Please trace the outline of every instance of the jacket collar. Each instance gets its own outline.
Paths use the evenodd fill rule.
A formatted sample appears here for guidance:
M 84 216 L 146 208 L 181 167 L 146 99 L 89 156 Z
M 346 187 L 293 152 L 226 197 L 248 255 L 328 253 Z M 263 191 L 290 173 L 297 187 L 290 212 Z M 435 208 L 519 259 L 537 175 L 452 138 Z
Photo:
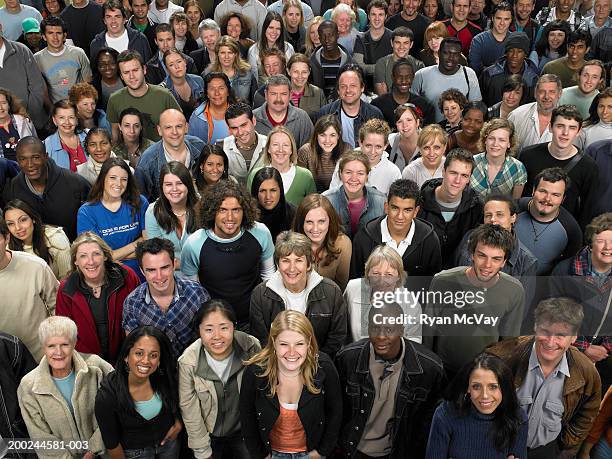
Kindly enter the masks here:
M 278 269 L 266 283 L 266 287 L 268 288 L 281 297 L 286 306 L 288 304 L 287 297 L 287 290 L 282 281 L 282 276 Z M 311 298 L 310 295 L 313 289 L 323 281 L 323 277 L 313 269 L 309 272 L 307 283 L 305 290 L 307 303 L 311 300 L 315 300 L 315 297 Z
M 402 338 L 403 348 L 404 348 L 403 353 L 402 371 L 404 375 L 415 375 L 424 373 L 423 367 L 420 361 L 419 356 L 411 342 L 405 338 Z M 362 341 L 362 345 L 357 362 L 356 372 L 365 376 L 369 374 L 370 342 L 368 338 L 365 338 L 360 341 Z
M 32 387 L 32 391 L 36 394 L 44 395 L 46 394 L 50 394 L 60 398 L 62 397 L 54 382 L 53 381 L 46 356 L 43 356 L 40 363 L 37 368 L 38 375 Z M 73 350 L 72 363 L 74 372 L 77 377 L 81 374 L 87 373 L 89 370 L 85 361 L 81 355 L 75 350 Z

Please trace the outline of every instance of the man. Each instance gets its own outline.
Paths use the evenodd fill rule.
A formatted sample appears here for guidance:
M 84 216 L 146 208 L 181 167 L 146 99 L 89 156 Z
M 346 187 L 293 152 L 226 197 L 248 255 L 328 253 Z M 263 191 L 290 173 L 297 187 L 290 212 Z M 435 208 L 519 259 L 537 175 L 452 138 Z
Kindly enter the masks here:
M 396 250 L 403 260 L 404 270 L 408 273 L 409 279 L 414 276 L 432 276 L 440 271 L 442 264 L 439 241 L 432 224 L 416 217 L 420 209 L 421 199 L 419 187 L 412 181 L 405 179 L 399 179 L 394 182 L 389 189 L 384 207 L 385 214 L 369 222 L 357 232 L 353 241 L 350 278 L 359 278 L 364 276 L 365 263 L 373 249 L 378 245 L 385 244 Z
M 529 459 L 547 459 L 561 457 L 574 457 L 581 442 L 585 439 L 598 412 L 601 398 L 601 385 L 600 378 L 592 362 L 571 344 L 575 342 L 583 317 L 582 306 L 567 298 L 552 298 L 541 302 L 535 310 L 535 336 L 523 336 L 496 344 L 486 350 L 504 359 L 509 364 L 514 376 L 514 383 L 521 406 L 528 416 L 529 423 L 527 443 Z
M 48 114 L 45 112 L 43 104 L 45 95 L 45 82 L 31 51 L 23 44 L 7 40 L 2 37 L 2 25 L 0 21 L 0 54 L 4 55 L 0 61 L 0 79 L 2 86 L 10 91 L 15 96 L 21 100 L 36 127 L 42 129 L 49 120 Z
M 534 92 L 535 102 L 522 105 L 511 112 L 508 116 L 508 120 L 514 124 L 517 141 L 517 151 L 519 152 L 524 148 L 536 144 L 550 141 L 552 137 L 550 129 L 549 130 L 552 112 L 557 106 L 562 93 L 562 88 L 561 81 L 558 76 L 550 74 L 543 74 L 537 81 Z
M 65 44 L 66 38 L 66 25 L 60 17 L 49 16 L 42 21 L 41 28 L 47 47 L 33 55 L 35 60 L 46 81 L 51 104 L 67 98 L 70 88 L 77 83 L 90 81 L 92 76 L 89 59 L 81 48 Z
M 201 21 L 198 27 L 199 36 L 202 41 L 203 45 L 201 48 L 191 52 L 188 58 L 193 60 L 196 69 L 195 73 L 199 75 L 204 74 L 205 70 L 215 57 L 215 45 L 221 34 L 219 25 L 209 18 Z M 171 32 L 174 40 L 174 33 L 171 27 L 167 32 Z M 163 62 L 162 55 L 160 55 L 158 59 Z M 189 71 L 190 74 L 195 72 Z
M 303 110 L 290 104 L 290 81 L 285 75 L 276 75 L 269 78 L 267 84 L 265 91 L 265 96 L 266 102 L 260 107 L 253 111 L 256 122 L 255 129 L 259 134 L 266 135 L 277 125 L 284 125 L 293 135 L 298 148 L 310 141 L 313 129 L 313 125 L 311 120 L 307 113 Z
M 395 126 L 395 109 L 400 105 L 410 103 L 416 106 L 422 113 L 421 125 L 427 125 L 435 122 L 435 109 L 426 99 L 411 92 L 411 88 L 414 77 L 414 72 L 412 64 L 407 59 L 399 59 L 393 64 L 392 71 L 392 83 L 389 91 L 373 99 L 371 104 L 382 112 L 385 120 L 391 126 Z
M 502 271 L 514 244 L 514 239 L 511 233 L 498 225 L 482 224 L 471 233 L 468 249 L 472 259 L 468 267 L 462 266 L 445 270 L 434 276 L 429 291 L 432 299 L 426 309 L 428 316 L 447 320 L 431 328 L 432 349 L 441 359 L 450 380 L 462 367 L 472 361 L 485 347 L 502 339 L 519 336 L 524 308 L 524 288 L 518 280 Z M 440 299 L 450 295 L 455 299 L 451 302 Z M 473 320 L 479 317 L 483 319 L 479 324 Z
M 167 0 L 154 0 L 149 4 L 148 18 L 152 20 L 155 24 L 168 24 L 171 15 L 175 12 L 184 12 L 183 7 L 176 4 Z
M 126 50 L 136 51 L 140 54 L 145 62 L 149 60 L 152 53 L 147 39 L 145 35 L 137 30 L 125 26 L 127 19 L 127 14 L 122 4 L 117 0 L 110 0 L 103 5 L 103 20 L 107 31 L 100 32 L 91 42 L 90 51 L 90 56 L 96 56 L 102 47 L 110 47 L 120 53 Z
M 204 142 L 198 138 L 187 134 L 188 124 L 182 112 L 176 109 L 166 109 L 159 116 L 159 122 L 157 130 L 161 140 L 147 148 L 142 154 L 135 171 L 135 176 L 139 184 L 140 192 L 146 196 L 150 203 L 158 198 L 161 192 L 159 188 L 159 178 L 161 169 L 167 162 L 174 161 L 182 162 L 190 171 L 197 161 L 204 146 Z
M 494 64 L 484 69 L 480 77 L 480 85 L 484 103 L 489 107 L 501 101 L 503 86 L 507 77 L 515 74 L 520 75 L 525 83 L 524 91 L 526 91 L 523 98 L 525 100 L 533 100 L 533 91 L 539 77 L 539 68 L 527 57 L 530 51 L 530 43 L 526 34 L 522 32 L 516 32 L 506 40 L 505 49 L 505 56 L 500 59 Z
M 241 13 L 245 18 L 249 18 L 252 24 L 250 36 L 256 42 L 258 42 L 260 34 L 262 33 L 263 23 L 268 12 L 265 6 L 258 0 L 223 0 L 215 6 L 214 15 L 214 21 L 218 24 L 220 24 L 221 18 L 227 14 L 233 12 Z
M 43 320 L 54 314 L 57 291 L 59 284 L 52 271 L 44 260 L 34 255 L 21 251 L 14 251 L 8 250 L 10 235 L 3 217 L 0 216 L 0 290 L 6 293 L 0 297 L 0 308 L 3 312 L 0 316 L 0 330 L 20 338 L 38 362 L 43 356 L 43 349 L 38 337 L 38 327 Z
M 158 85 L 165 80 L 168 75 L 167 70 L 163 61 L 163 54 L 170 49 L 175 48 L 175 40 L 173 28 L 168 24 L 158 24 L 155 28 L 155 45 L 158 50 L 146 63 L 146 70 L 145 79 L 147 83 L 154 85 Z M 187 63 L 187 73 L 194 74 L 198 74 L 198 70 L 192 58 L 182 53 Z
M 605 28 L 612 28 L 612 18 L 610 18 L 610 13 L 612 10 L 612 2 L 609 0 L 595 0 L 593 4 L 593 16 L 585 17 L 580 25 L 580 29 L 587 30 L 590 32 L 591 37 L 593 37 L 600 31 Z
M 574 256 L 580 249 L 582 245 L 582 231 L 574 218 L 565 208 L 561 207 L 570 180 L 568 175 L 562 168 L 550 168 L 542 171 L 535 177 L 532 198 L 522 198 L 519 203 L 520 212 L 516 221 L 515 228 L 516 235 L 538 260 L 537 269 L 537 275 L 548 275 L 558 261 Z
M 373 80 L 376 62 L 380 59 L 392 53 L 391 40 L 391 31 L 384 26 L 387 17 L 388 5 L 386 1 L 382 0 L 373 0 L 368 3 L 367 9 L 369 28 L 365 33 L 356 35 L 357 37 L 354 48 L 353 58 L 364 70 L 366 77 L 366 88 L 370 93 L 374 90 Z
M 535 19 L 542 27 L 555 20 L 565 21 L 570 25 L 570 29 L 573 31 L 578 29 L 582 21 L 582 16 L 577 12 L 572 9 L 574 5 L 573 0 L 557 0 L 552 4 L 556 5 L 551 7 L 545 6 L 538 11 Z
M 116 142 L 119 138 L 119 127 L 120 115 L 123 110 L 129 107 L 137 108 L 143 115 L 145 122 L 143 126 L 143 136 L 153 141 L 158 141 L 161 137 L 156 127 L 159 123 L 159 116 L 164 110 L 173 108 L 179 110 L 179 106 L 172 94 L 167 89 L 154 85 L 150 85 L 145 82 L 146 69 L 141 54 L 127 50 L 118 55 L 118 66 L 120 75 L 126 87 L 112 94 L 107 105 L 107 120 L 112 123 L 113 138 Z
M 455 37 L 447 37 L 442 40 L 439 50 L 439 65 L 427 67 L 416 72 L 412 86 L 413 93 L 423 97 L 434 107 L 436 115 L 436 122 L 442 121 L 444 117 L 438 106 L 439 97 L 446 89 L 455 88 L 461 91 L 469 101 L 480 101 L 482 98 L 476 73 L 470 68 L 459 65 L 459 60 L 461 56 L 461 41 Z
M 606 85 L 610 86 L 612 79 L 612 27 L 607 27 L 598 32 L 591 42 L 591 49 L 588 55 L 588 59 L 597 59 L 603 62 L 607 70 L 607 78 Z
M 544 74 L 548 73 L 558 75 L 561 80 L 563 89 L 565 88 L 576 85 L 578 81 L 578 70 L 585 64 L 585 56 L 589 49 L 591 42 L 591 37 L 588 31 L 578 30 L 570 33 L 567 43 L 567 55 L 563 57 L 550 61 L 543 66 L 542 73 Z
M 267 48 L 260 54 L 259 59 L 263 71 L 267 77 L 262 77 L 263 82 L 255 92 L 253 96 L 252 108 L 255 109 L 261 107 L 265 101 L 265 92 L 268 78 L 275 75 L 283 75 L 291 77 L 287 72 L 287 62 L 285 53 L 278 48 Z M 323 91 L 319 91 L 320 97 L 318 108 L 311 108 L 309 115 L 312 121 L 321 105 L 327 101 Z M 306 98 L 299 99 L 304 103 Z M 255 79 L 254 74 L 251 78 Z M 309 79 L 306 76 L 306 81 Z
M 489 107 L 487 113 L 487 119 L 498 118 L 507 119 L 510 113 L 521 105 L 523 95 L 526 90 L 524 82 L 520 74 L 515 74 L 507 76 L 502 87 L 502 100 L 499 102 Z
M 413 33 L 409 28 L 401 26 L 392 31 L 392 53 L 378 60 L 375 66 L 374 79 L 375 91 L 377 95 L 381 95 L 390 91 L 393 82 L 392 73 L 393 64 L 400 59 L 405 59 L 410 62 L 415 72 L 424 67 L 424 64 L 419 60 L 409 55 L 413 42 Z
M 127 26 L 144 34 L 148 41 L 152 53 L 156 53 L 158 49 L 155 43 L 155 27 L 157 24 L 148 18 L 149 4 L 146 0 L 130 0 L 130 3 L 132 11 L 132 15 L 127 22 Z
M 524 32 L 529 39 L 530 45 L 530 51 L 533 51 L 539 35 L 540 25 L 531 16 L 535 6 L 535 0 L 516 0 L 514 4 L 514 20 L 510 28 L 510 32 Z
M 600 181 L 600 187 L 598 199 L 598 212 L 612 212 L 612 183 L 609 179 L 612 175 L 612 139 L 605 139 L 590 144 L 586 149 L 585 154 L 591 157 L 595 162 L 599 171 Z
M 257 165 L 267 141 L 267 136 L 257 133 L 255 127 L 257 123 L 250 106 L 243 102 L 239 102 L 228 107 L 225 114 L 225 118 L 229 131 L 231 135 L 222 140 L 216 142 L 222 147 L 228 158 L 228 164 L 229 174 L 245 186 L 249 172 Z
M 318 30 L 321 46 L 310 56 L 311 73 L 313 84 L 323 89 L 325 96 L 329 99 L 336 99 L 334 92 L 340 68 L 347 64 L 354 62 L 349 53 L 342 47 L 338 43 L 338 28 L 335 22 L 325 20 L 319 25 Z
M 74 45 L 86 51 L 89 50 L 91 42 L 97 34 L 105 30 L 103 19 L 103 14 L 102 7 L 94 1 L 86 0 L 73 0 L 60 14 L 66 25 L 69 39 L 72 39 Z
M 484 12 L 485 0 L 470 0 L 470 7 L 467 19 L 478 26 L 482 30 L 487 29 L 488 19 Z M 448 0 L 445 0 L 445 5 L 448 4 Z M 448 15 L 453 14 L 449 10 Z M 445 10 L 446 13 L 446 7 Z
M 27 18 L 34 18 L 40 23 L 43 19 L 39 11 L 31 6 L 21 4 L 20 0 L 5 0 L 5 6 L 0 9 L 0 22 L 3 26 L 4 37 L 9 40 L 16 41 L 22 33 L 21 25 L 23 20 Z
M 421 186 L 422 198 L 422 204 L 417 215 L 420 218 L 432 224 L 440 242 L 441 252 L 445 258 L 445 266 L 452 266 L 452 258 L 451 254 L 455 251 L 463 236 L 467 231 L 476 227 L 482 218 L 483 206 L 475 192 L 468 186 L 474 164 L 471 153 L 457 147 L 446 156 L 442 174 L 442 178 L 429 180 Z
M 602 379 L 603 393 L 612 382 L 612 360 L 610 356 L 612 352 L 612 316 L 607 309 L 612 287 L 612 279 L 611 275 L 612 267 L 612 213 L 605 213 L 594 218 L 586 228 L 585 237 L 587 244 L 575 257 L 561 261 L 554 269 L 551 276 L 552 286 L 552 295 L 571 298 L 583 305 L 584 311 L 584 317 L 578 338 L 574 344 L 580 350 L 595 363 Z
M 589 111 L 593 100 L 599 93 L 599 88 L 605 80 L 605 68 L 602 62 L 598 60 L 591 60 L 585 62 L 578 71 L 578 84 L 564 89 L 564 90 L 559 102 L 560 105 L 575 105 L 578 109 L 583 119 L 587 119 L 590 115 Z
M 403 311 L 397 303 L 387 303 L 379 308 L 371 307 L 368 313 L 368 337 L 341 348 L 336 357 L 336 362 L 341 386 L 345 387 L 343 405 L 343 419 L 339 442 L 345 457 L 360 459 L 375 457 L 393 458 L 410 457 L 424 457 L 431 419 L 444 384 L 444 371 L 439 358 L 423 345 L 403 338 L 405 324 Z
M 204 288 L 196 282 L 175 274 L 176 263 L 173 243 L 167 239 L 153 238 L 138 243 L 136 247 L 136 258 L 146 281 L 139 286 L 125 299 L 123 313 L 123 328 L 127 334 L 139 326 L 144 325 L 154 326 L 164 332 L 170 341 L 174 352 L 174 358 L 178 358 L 189 345 L 198 337 L 194 335 L 192 320 L 204 302 L 208 301 L 210 297 Z
M 201 218 L 203 228 L 191 235 L 183 247 L 182 254 L 182 271 L 185 276 L 198 280 L 214 298 L 222 298 L 229 302 L 235 310 L 239 328 L 244 330 L 249 322 L 250 295 L 254 288 L 263 280 L 269 279 L 275 271 L 273 259 L 274 247 L 271 235 L 266 226 L 256 221 L 257 213 L 257 201 L 239 185 L 228 181 L 221 181 L 211 187 L 206 198 L 208 203 L 203 210 Z
M 469 52 L 469 62 L 470 66 L 477 74 L 481 73 L 482 69 L 493 64 L 504 55 L 505 45 L 506 40 L 511 34 L 509 30 L 511 24 L 514 16 L 514 11 L 512 7 L 509 3 L 502 1 L 493 7 L 492 11 L 491 20 L 492 25 L 490 30 L 484 31 L 473 38 Z
M 403 26 L 410 28 L 412 30 L 414 37 L 414 44 L 410 53 L 415 57 L 423 48 L 423 39 L 425 31 L 431 22 L 431 20 L 420 13 L 418 11 L 421 5 L 422 0 L 403 0 L 403 7 L 401 12 L 394 15 L 389 18 L 385 25 L 389 30 L 394 30 L 398 27 Z
M 469 52 L 471 43 L 475 36 L 482 32 L 482 28 L 476 24 L 468 20 L 468 16 L 470 9 L 470 0 L 451 0 L 451 6 L 452 14 L 451 18 L 442 21 L 446 26 L 450 36 L 456 36 L 462 42 L 462 54 L 467 56 Z
M 20 139 L 16 149 L 17 162 L 21 170 L 19 174 L 5 185 L 3 196 L 4 203 L 14 199 L 21 199 L 30 205 L 41 217 L 46 224 L 61 226 L 71 241 L 76 238 L 76 218 L 79 207 L 87 200 L 90 187 L 89 183 L 82 177 L 56 165 L 48 156 L 43 144 L 40 140 L 31 136 Z
M 304 23 L 304 27 L 308 28 L 308 27 L 314 18 L 314 14 L 312 9 L 309 3 L 304 2 L 300 1 L 300 5 L 302 9 L 302 14 Z M 267 10 L 278 13 L 278 14 L 282 15 L 284 5 L 287 0 L 276 0 L 267 6 Z
M 19 37 L 17 41 L 21 43 L 26 45 L 33 54 L 43 49 L 45 45 L 42 34 L 40 30 L 40 23 L 36 19 L 32 18 L 27 18 L 22 21 L 23 34 Z

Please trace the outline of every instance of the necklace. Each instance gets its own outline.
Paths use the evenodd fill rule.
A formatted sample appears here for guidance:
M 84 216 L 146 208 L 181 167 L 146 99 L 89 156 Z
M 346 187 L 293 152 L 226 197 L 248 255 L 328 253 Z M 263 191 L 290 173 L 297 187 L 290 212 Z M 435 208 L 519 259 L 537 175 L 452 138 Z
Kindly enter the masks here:
M 239 147 L 243 150 L 250 150 L 254 149 L 258 142 L 258 140 L 259 140 L 257 135 L 255 135 L 255 139 L 253 143 L 250 145 Z
M 175 216 L 179 218 L 181 218 L 185 216 L 187 212 L 187 211 L 186 209 L 183 213 L 179 213 L 172 211 Z
M 548 228 L 553 222 L 554 220 L 552 221 L 547 223 L 543 230 L 538 233 L 535 227 L 533 218 L 530 218 L 530 221 L 534 235 L 534 242 L 538 242 L 539 239 Z

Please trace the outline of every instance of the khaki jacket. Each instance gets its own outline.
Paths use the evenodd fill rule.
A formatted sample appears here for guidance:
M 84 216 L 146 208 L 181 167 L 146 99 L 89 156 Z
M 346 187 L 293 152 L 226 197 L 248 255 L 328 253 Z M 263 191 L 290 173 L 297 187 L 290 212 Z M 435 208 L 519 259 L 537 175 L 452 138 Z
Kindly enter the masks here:
M 63 441 L 66 449 L 59 451 L 37 451 L 38 458 L 53 457 L 67 458 L 80 457 L 86 452 L 68 448 L 67 442 L 87 442 L 87 450 L 97 454 L 103 453 L 105 449 L 94 413 L 95 398 L 99 386 L 104 376 L 114 370 L 111 365 L 96 355 L 90 354 L 82 354 L 73 350 L 73 368 L 76 374 L 74 390 L 71 398 L 74 411 L 74 416 L 52 379 L 46 357 L 43 357 L 39 365 L 22 379 L 18 389 L 18 398 L 22 414 L 30 436 L 34 440 L 50 440 Z

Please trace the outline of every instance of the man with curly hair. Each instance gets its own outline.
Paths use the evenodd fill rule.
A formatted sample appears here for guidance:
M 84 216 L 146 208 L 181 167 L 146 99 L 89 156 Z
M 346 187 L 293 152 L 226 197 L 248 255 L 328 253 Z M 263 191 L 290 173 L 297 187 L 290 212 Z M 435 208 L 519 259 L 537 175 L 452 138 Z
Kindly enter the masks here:
M 245 331 L 249 322 L 250 293 L 261 281 L 269 279 L 275 270 L 273 258 L 274 246 L 271 234 L 265 225 L 256 221 L 258 216 L 257 201 L 238 185 L 229 181 L 220 181 L 211 188 L 202 201 L 200 212 L 202 229 L 198 230 L 190 236 L 183 247 L 182 256 L 182 272 L 190 278 L 197 280 L 203 285 L 213 298 L 220 298 L 229 302 L 235 310 L 239 328 Z

